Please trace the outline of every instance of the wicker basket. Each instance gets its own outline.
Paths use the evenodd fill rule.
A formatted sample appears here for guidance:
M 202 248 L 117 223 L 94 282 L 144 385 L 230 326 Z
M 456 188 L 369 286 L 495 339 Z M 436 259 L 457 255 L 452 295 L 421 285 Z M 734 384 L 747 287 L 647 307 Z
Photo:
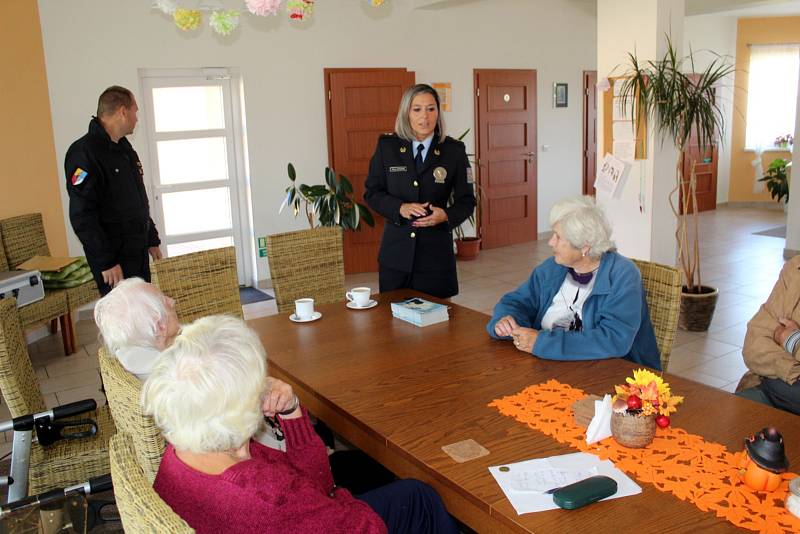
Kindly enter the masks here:
M 717 289 L 706 286 L 700 286 L 701 292 L 697 294 L 682 292 L 680 308 L 679 325 L 682 329 L 695 332 L 707 331 L 714 314 L 716 304 L 719 293 Z
M 626 412 L 618 413 L 612 413 L 611 424 L 611 432 L 616 441 L 621 445 L 630 448 L 643 448 L 652 442 L 655 435 L 656 429 L 655 416 L 630 415 Z

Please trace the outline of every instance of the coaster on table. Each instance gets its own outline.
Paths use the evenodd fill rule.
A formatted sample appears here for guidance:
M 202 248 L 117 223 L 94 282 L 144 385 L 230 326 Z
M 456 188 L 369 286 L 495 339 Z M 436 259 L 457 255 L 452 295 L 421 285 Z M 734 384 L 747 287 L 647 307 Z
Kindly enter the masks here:
M 455 460 L 456 462 L 461 463 L 481 457 L 489 454 L 488 450 L 472 439 L 469 439 L 458 442 L 442 446 L 442 450 Z
M 587 396 L 577 401 L 572 405 L 574 422 L 578 427 L 587 428 L 589 424 L 594 417 L 595 413 L 595 401 L 602 400 L 602 397 L 595 395 L 587 395 Z

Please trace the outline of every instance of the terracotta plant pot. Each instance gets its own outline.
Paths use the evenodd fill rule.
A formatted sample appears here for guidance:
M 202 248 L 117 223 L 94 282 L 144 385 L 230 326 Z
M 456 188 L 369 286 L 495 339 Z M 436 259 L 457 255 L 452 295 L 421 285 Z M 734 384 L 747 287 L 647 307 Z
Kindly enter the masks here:
M 679 325 L 682 329 L 690 331 L 701 332 L 707 330 L 713 317 L 714 312 L 719 292 L 716 288 L 705 286 L 699 286 L 699 293 L 687 293 L 685 285 L 681 295 Z
M 656 430 L 655 416 L 633 415 L 626 412 L 618 413 L 616 412 L 612 414 L 611 423 L 611 431 L 614 438 L 620 445 L 630 448 L 643 448 L 650 444 L 654 438 Z
M 481 240 L 477 237 L 467 237 L 455 240 L 457 252 L 456 257 L 460 260 L 467 261 L 476 259 L 479 253 Z

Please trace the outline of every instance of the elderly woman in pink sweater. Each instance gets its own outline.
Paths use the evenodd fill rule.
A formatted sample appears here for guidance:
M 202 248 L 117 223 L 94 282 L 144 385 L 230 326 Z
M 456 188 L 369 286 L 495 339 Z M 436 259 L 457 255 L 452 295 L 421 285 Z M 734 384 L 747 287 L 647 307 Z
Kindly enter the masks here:
M 315 433 L 308 416 L 288 384 L 266 377 L 266 354 L 256 334 L 240 320 L 224 316 L 205 317 L 184 328 L 171 347 L 163 353 L 143 388 L 142 400 L 145 411 L 153 416 L 168 444 L 153 486 L 166 503 L 199 533 L 336 532 L 382 533 L 387 532 L 458 532 L 437 494 L 428 486 L 413 480 L 398 481 L 355 498 L 345 489 L 334 487 L 325 447 Z M 285 436 L 286 452 L 268 448 L 252 440 L 264 416 L 277 416 Z

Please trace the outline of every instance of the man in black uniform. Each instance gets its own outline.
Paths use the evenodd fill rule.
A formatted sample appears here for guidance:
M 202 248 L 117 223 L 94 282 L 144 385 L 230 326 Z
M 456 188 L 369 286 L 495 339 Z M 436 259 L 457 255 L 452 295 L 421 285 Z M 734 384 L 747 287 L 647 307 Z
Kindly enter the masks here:
M 87 134 L 73 143 L 67 152 L 65 159 L 66 185 L 70 200 L 69 213 L 73 229 L 80 240 L 100 293 L 105 296 L 122 278 L 139 277 L 150 282 L 149 255 L 156 259 L 161 259 L 159 235 L 149 214 L 149 204 L 143 179 L 143 168 L 138 156 L 125 136 L 131 134 L 136 126 L 138 106 L 130 90 L 112 85 L 99 96 L 97 115 L 91 120 Z

